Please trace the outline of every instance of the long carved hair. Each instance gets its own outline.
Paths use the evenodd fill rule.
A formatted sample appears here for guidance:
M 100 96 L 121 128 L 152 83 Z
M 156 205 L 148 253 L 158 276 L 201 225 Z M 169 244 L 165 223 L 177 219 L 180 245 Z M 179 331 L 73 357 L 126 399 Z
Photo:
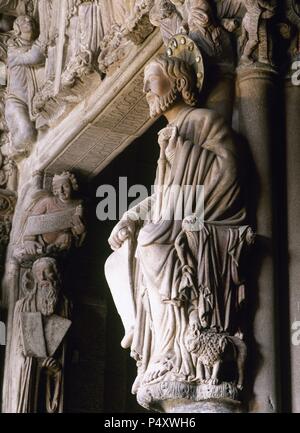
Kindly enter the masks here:
M 157 63 L 163 70 L 181 95 L 186 104 L 193 106 L 197 104 L 198 95 L 196 94 L 198 93 L 196 85 L 196 75 L 193 69 L 188 63 L 181 59 L 176 57 L 169 57 L 164 54 L 163 55 L 159 55 L 149 62 L 152 63 Z
M 34 19 L 31 17 L 27 15 L 21 15 L 15 19 L 13 26 L 13 35 L 16 37 L 20 36 L 21 34 L 20 24 L 23 19 L 26 18 L 30 18 L 31 23 L 32 27 L 32 36 L 34 41 L 38 35 L 38 28 L 36 23 Z

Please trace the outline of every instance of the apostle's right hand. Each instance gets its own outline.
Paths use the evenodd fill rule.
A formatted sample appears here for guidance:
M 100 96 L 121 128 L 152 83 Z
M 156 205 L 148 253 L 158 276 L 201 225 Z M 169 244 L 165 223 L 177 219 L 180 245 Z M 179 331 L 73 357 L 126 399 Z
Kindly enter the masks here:
M 134 235 L 136 227 L 136 222 L 132 220 L 129 218 L 124 218 L 116 225 L 112 232 L 110 238 L 109 236 L 108 242 L 113 250 L 115 251 L 119 249 L 127 239 Z
M 42 252 L 42 247 L 38 242 L 29 240 L 24 242 L 24 247 L 26 254 L 31 255 L 35 255 L 41 252 Z

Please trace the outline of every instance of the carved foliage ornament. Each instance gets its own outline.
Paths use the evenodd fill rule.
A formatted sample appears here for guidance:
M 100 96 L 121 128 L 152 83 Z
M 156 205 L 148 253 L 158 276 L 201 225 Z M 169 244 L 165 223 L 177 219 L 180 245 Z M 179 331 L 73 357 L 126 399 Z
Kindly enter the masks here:
M 199 92 L 202 90 L 204 79 L 204 66 L 202 54 L 201 52 L 193 40 L 188 37 L 184 34 L 180 34 L 173 37 L 169 42 L 167 50 L 167 55 L 170 57 L 177 57 L 183 60 L 191 66 L 192 66 L 195 71 L 197 79 L 197 85 Z

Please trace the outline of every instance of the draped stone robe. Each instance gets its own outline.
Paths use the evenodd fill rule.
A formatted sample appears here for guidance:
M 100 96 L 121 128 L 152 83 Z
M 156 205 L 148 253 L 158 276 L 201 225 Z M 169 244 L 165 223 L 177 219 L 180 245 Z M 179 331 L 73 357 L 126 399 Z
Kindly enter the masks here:
M 243 299 L 243 287 L 238 278 L 238 260 L 246 231 L 240 228 L 245 219 L 245 210 L 241 200 L 240 177 L 238 168 L 240 160 L 240 150 L 224 120 L 215 112 L 209 110 L 188 108 L 181 111 L 174 125 L 178 128 L 179 138 L 174 150 L 166 148 L 165 155 L 166 162 L 163 174 L 158 168 L 157 179 L 163 179 L 163 189 L 128 213 L 146 211 L 150 201 L 154 209 L 154 214 L 159 214 L 159 218 L 154 222 L 150 219 L 145 221 L 139 232 L 136 253 L 137 262 L 136 295 L 137 320 L 132 347 L 132 355 L 138 361 L 139 375 L 133 389 L 136 393 L 141 379 L 149 364 L 171 361 L 175 371 L 185 379 L 193 376 L 193 366 L 184 344 L 184 337 L 192 310 L 199 310 L 199 325 L 204 326 L 203 317 L 210 316 L 205 326 L 216 327 L 221 331 L 237 332 L 237 328 L 231 330 L 229 324 L 233 323 L 239 302 Z M 170 192 L 173 185 L 181 186 L 191 185 L 188 198 L 193 204 L 193 209 L 197 210 L 197 185 L 204 185 L 204 230 L 200 230 L 194 234 L 195 239 L 188 238 L 186 248 L 180 248 L 185 233 L 182 229 L 182 220 L 192 214 L 184 205 L 182 219 L 174 219 L 179 200 L 176 194 Z M 185 270 L 192 271 L 193 284 L 185 284 Z M 205 288 L 214 299 L 214 302 L 205 306 Z M 224 241 L 224 226 L 231 228 Z M 215 284 L 209 282 L 212 275 L 216 276 Z M 222 254 L 218 245 L 218 241 L 223 243 Z M 187 257 L 182 259 L 185 251 Z M 220 270 L 223 266 L 225 271 Z

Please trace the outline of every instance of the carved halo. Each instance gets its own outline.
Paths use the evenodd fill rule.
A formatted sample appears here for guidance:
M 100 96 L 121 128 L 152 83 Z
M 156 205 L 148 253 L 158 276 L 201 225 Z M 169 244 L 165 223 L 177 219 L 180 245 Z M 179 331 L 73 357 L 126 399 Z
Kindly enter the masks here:
M 181 59 L 187 62 L 195 71 L 197 78 L 197 86 L 200 92 L 202 88 L 204 80 L 204 64 L 202 54 L 200 50 L 197 46 L 194 41 L 184 34 L 178 34 L 171 38 L 168 44 L 167 51 L 167 55 L 170 57 L 176 57 Z

